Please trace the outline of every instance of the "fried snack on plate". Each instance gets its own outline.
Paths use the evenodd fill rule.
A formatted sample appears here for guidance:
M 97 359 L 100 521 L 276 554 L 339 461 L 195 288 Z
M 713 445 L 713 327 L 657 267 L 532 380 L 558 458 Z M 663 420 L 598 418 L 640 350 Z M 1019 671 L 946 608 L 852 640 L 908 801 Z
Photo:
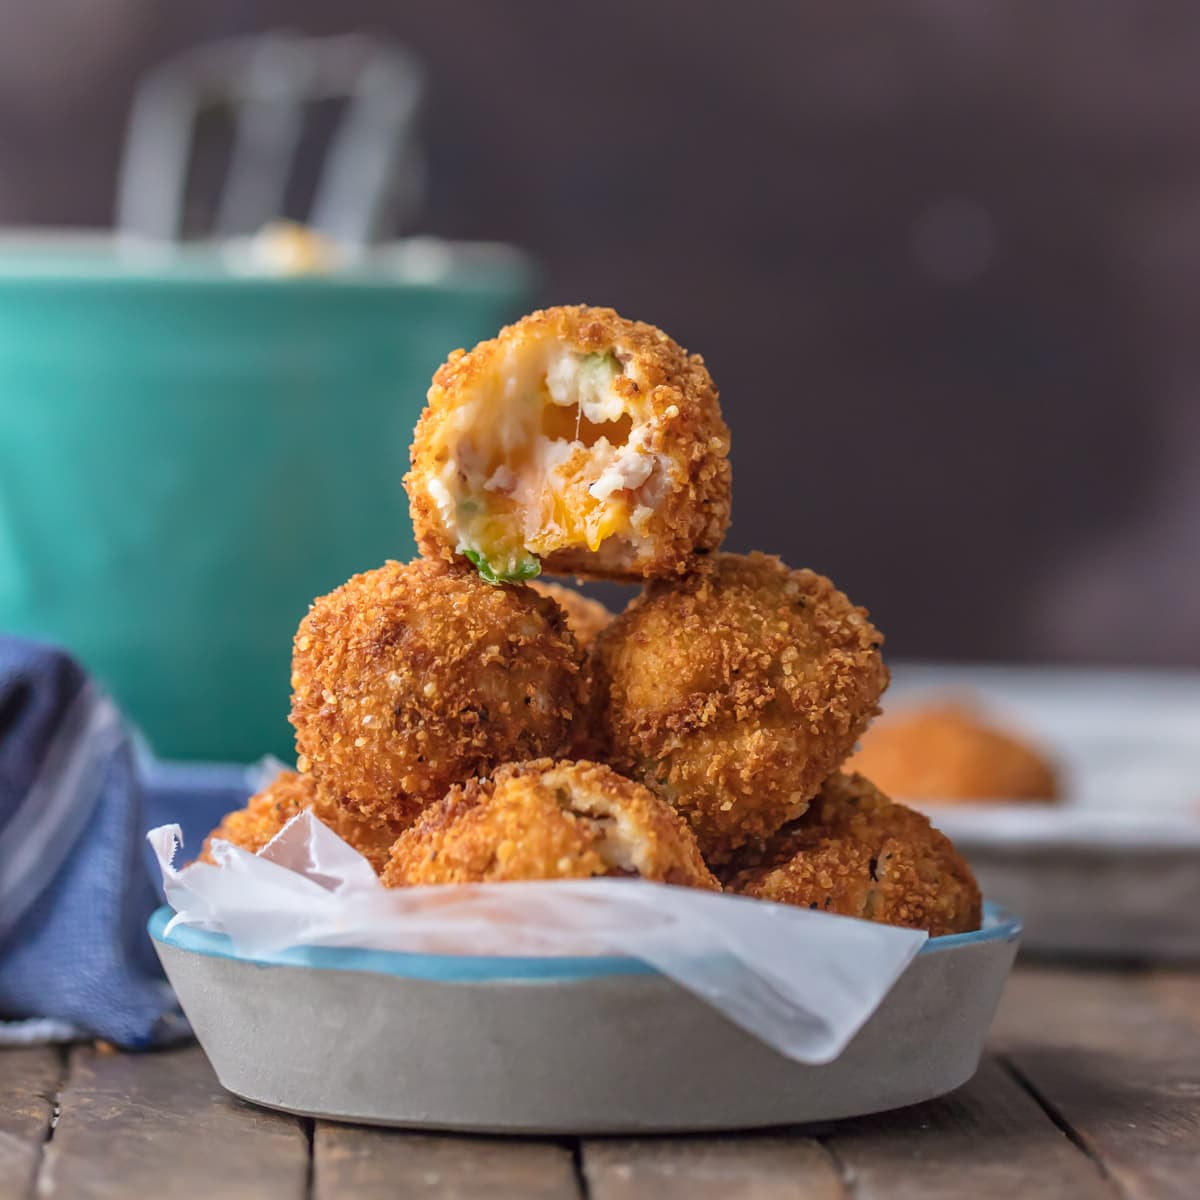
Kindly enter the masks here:
M 404 824 L 456 784 L 506 761 L 559 753 L 567 745 L 582 707 L 582 658 L 559 605 L 523 586 L 492 587 L 470 569 L 437 561 L 417 560 L 407 565 L 394 562 L 357 576 L 314 603 L 301 622 L 294 641 L 291 723 L 295 726 L 299 765 L 351 812 Z
M 655 326 L 625 319 L 606 307 L 568 306 L 534 312 L 468 352 L 456 351 L 436 373 L 411 447 L 411 470 L 405 478 L 418 546 L 426 557 L 467 557 L 492 581 L 527 580 L 544 568 L 549 573 L 633 580 L 683 572 L 694 555 L 719 546 L 730 516 L 729 432 L 721 416 L 717 392 L 700 356 L 690 355 Z
M 392 845 L 401 831 L 395 824 L 366 818 L 341 809 L 334 798 L 322 793 L 311 776 L 284 770 L 262 790 L 250 798 L 245 807 L 227 814 L 206 840 L 198 860 L 213 864 L 212 843 L 214 839 L 225 840 L 257 855 L 293 817 L 306 810 L 311 810 L 318 819 L 341 837 L 367 859 L 378 874 L 387 862 Z
M 827 579 L 808 570 L 790 570 L 778 558 L 757 554 L 718 554 L 684 580 L 654 582 L 598 639 L 593 656 L 593 725 L 606 760 L 640 780 L 679 809 L 692 826 L 708 861 L 723 863 L 740 844 L 769 835 L 802 812 L 825 778 L 842 762 L 873 715 L 889 677 L 880 654 L 882 638 L 859 609 Z
M 891 711 L 866 730 L 858 750 L 846 767 L 867 774 L 891 795 L 917 801 L 950 802 L 974 802 L 991 800 L 1049 802 L 1061 796 L 1054 766 L 1031 745 L 997 726 L 966 704 L 949 703 Z
M 752 897 L 891 924 L 927 930 L 932 937 L 978 929 L 981 921 L 981 896 L 972 871 L 947 837 L 931 826 L 926 817 L 888 799 L 875 785 L 861 775 L 839 773 L 827 781 L 804 815 L 775 834 L 762 847 L 739 854 L 735 872 L 727 878 L 727 890 Z
M 500 767 L 489 780 L 475 780 L 452 789 L 443 801 L 427 810 L 397 841 L 381 879 L 388 886 L 622 876 L 635 876 L 659 882 L 717 890 L 719 885 L 704 863 L 692 832 L 669 806 L 638 784 L 597 763 L 543 760 Z
M 614 620 L 614 614 L 601 603 L 568 586 L 538 579 L 529 585 L 541 595 L 547 596 L 556 601 L 566 614 L 568 624 L 580 648 L 585 654 L 589 652 L 597 637 Z

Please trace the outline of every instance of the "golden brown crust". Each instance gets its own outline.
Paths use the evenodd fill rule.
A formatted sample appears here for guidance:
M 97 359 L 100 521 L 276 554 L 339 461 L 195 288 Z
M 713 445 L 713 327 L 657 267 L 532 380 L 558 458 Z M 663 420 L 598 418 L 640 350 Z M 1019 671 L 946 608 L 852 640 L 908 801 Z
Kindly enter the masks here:
M 998 728 L 962 704 L 944 704 L 889 712 L 867 730 L 856 753 L 846 767 L 868 775 L 890 794 L 910 799 L 943 802 L 996 800 L 1046 802 L 1060 798 L 1055 768 L 1034 747 Z
M 598 763 L 543 760 L 500 767 L 491 778 L 453 787 L 444 800 L 430 808 L 397 841 L 381 878 L 387 886 L 574 878 L 613 875 L 637 875 L 654 881 L 718 890 L 719 886 L 704 864 L 692 833 L 675 812 L 649 791 Z
M 539 579 L 529 585 L 540 594 L 554 600 L 564 611 L 568 624 L 580 648 L 585 654 L 589 653 L 597 637 L 612 621 L 615 615 L 601 603 L 568 586 Z
M 722 863 L 744 841 L 765 837 L 802 812 L 821 784 L 849 752 L 876 708 L 888 678 L 880 653 L 882 638 L 867 619 L 866 609 L 857 608 L 825 578 L 807 570 L 789 570 L 777 558 L 719 554 L 684 580 L 652 584 L 599 638 L 594 652 L 593 723 L 607 759 L 673 803 L 693 825 L 707 860 Z
M 949 840 L 921 814 L 893 802 L 861 775 L 838 774 L 828 780 L 806 813 L 756 849 L 741 852 L 726 888 L 747 896 L 886 923 L 927 930 L 933 937 L 979 929 L 982 898 L 971 870 Z
M 381 873 L 389 860 L 391 849 L 398 837 L 408 825 L 407 821 L 393 821 L 382 818 L 365 816 L 357 810 L 347 808 L 333 801 L 334 815 L 332 822 L 327 822 L 338 835 L 368 860 L 377 875 Z
M 292 715 L 301 767 L 351 811 L 404 825 L 456 783 L 487 772 L 501 762 L 563 750 L 582 705 L 582 659 L 559 606 L 526 587 L 486 585 L 473 571 L 419 559 L 407 565 L 392 562 L 356 577 L 313 604 L 300 625 L 294 642 Z
M 621 382 L 644 402 L 651 415 L 645 452 L 666 457 L 679 467 L 680 476 L 661 498 L 643 534 L 647 545 L 635 547 L 624 538 L 612 537 L 595 552 L 582 545 L 548 554 L 541 565 L 548 573 L 569 576 L 637 580 L 684 573 L 695 556 L 718 548 L 730 521 L 731 501 L 730 434 L 720 412 L 718 393 L 700 355 L 691 355 L 656 326 L 623 318 L 610 308 L 575 305 L 535 311 L 469 351 L 455 350 L 435 374 L 411 446 L 411 468 L 405 479 L 417 544 L 423 556 L 456 559 L 458 549 L 425 485 L 436 466 L 437 429 L 460 404 L 465 393 L 483 384 L 506 358 L 525 344 L 548 338 L 584 353 L 613 352 L 622 363 L 635 363 L 641 383 L 626 377 Z
M 205 841 L 198 861 L 213 863 L 212 844 L 214 839 L 223 840 L 258 854 L 293 817 L 306 810 L 312 810 L 315 816 L 365 857 L 378 874 L 386 863 L 392 845 L 402 830 L 391 823 L 371 820 L 341 809 L 335 798 L 321 791 L 312 777 L 285 770 L 263 789 L 249 799 L 245 807 L 227 814 Z
M 583 595 L 573 588 L 539 579 L 528 585 L 539 593 L 552 599 L 563 609 L 569 626 L 585 656 L 585 668 L 583 678 L 584 704 L 579 714 L 567 751 L 567 758 L 593 760 L 600 757 L 600 748 L 593 737 L 588 711 L 591 692 L 591 672 L 590 657 L 596 638 L 614 620 L 614 614 L 601 603 Z

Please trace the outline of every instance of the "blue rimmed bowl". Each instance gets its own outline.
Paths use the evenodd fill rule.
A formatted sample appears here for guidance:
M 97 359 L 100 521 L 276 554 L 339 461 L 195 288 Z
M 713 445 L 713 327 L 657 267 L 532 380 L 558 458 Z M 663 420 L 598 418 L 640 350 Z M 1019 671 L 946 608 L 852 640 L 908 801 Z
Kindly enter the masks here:
M 299 947 L 264 958 L 240 957 L 226 937 L 181 926 L 165 933 L 171 909 L 158 909 L 149 928 L 163 966 L 224 1088 L 249 1101 L 305 1115 L 384 1125 L 523 1134 L 637 1133 L 748 1128 L 832 1120 L 917 1103 L 951 1091 L 973 1075 L 1020 939 L 1021 924 L 1012 914 L 989 903 L 981 931 L 930 940 L 840 1057 L 827 1065 L 803 1065 L 784 1057 L 642 962 L 631 958 L 494 958 Z

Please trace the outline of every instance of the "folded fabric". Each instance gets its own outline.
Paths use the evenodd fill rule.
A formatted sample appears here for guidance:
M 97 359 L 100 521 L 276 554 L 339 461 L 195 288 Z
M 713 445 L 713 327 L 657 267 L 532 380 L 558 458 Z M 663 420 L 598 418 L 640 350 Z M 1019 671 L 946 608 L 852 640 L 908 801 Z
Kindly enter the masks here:
M 69 656 L 52 647 L 0 636 L 0 1043 L 93 1035 L 133 1049 L 185 1037 L 188 1029 L 162 976 L 146 934 L 146 922 L 158 899 L 143 860 L 144 813 L 131 736 L 113 703 Z

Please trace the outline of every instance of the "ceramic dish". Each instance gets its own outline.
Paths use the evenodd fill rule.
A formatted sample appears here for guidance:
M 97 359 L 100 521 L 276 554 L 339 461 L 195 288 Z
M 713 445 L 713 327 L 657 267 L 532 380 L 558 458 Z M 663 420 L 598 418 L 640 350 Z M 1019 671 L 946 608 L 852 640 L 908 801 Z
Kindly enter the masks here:
M 631 958 L 491 958 L 420 955 L 346 949 L 293 949 L 267 960 L 239 957 L 226 937 L 181 926 L 163 935 L 172 911 L 163 907 L 149 925 L 159 957 L 223 1086 L 246 1100 L 299 1114 L 385 1125 L 518 1134 L 632 1133 L 745 1128 L 829 1120 L 912 1104 L 946 1093 L 973 1075 L 1021 934 L 1019 920 L 990 904 L 981 931 L 930 940 L 843 1054 L 833 1063 L 807 1067 L 783 1057 L 647 966 Z
M 922 807 L 968 858 L 986 895 L 1022 913 L 1024 949 L 1045 954 L 1150 960 L 1200 959 L 1200 674 L 1189 672 L 913 664 L 895 665 L 885 707 L 892 710 L 929 700 L 961 698 L 977 702 L 983 712 L 1042 746 L 1059 768 L 1064 798 L 1060 804 L 1006 803 L 1004 796 L 987 803 L 939 804 L 934 797 L 896 797 Z

